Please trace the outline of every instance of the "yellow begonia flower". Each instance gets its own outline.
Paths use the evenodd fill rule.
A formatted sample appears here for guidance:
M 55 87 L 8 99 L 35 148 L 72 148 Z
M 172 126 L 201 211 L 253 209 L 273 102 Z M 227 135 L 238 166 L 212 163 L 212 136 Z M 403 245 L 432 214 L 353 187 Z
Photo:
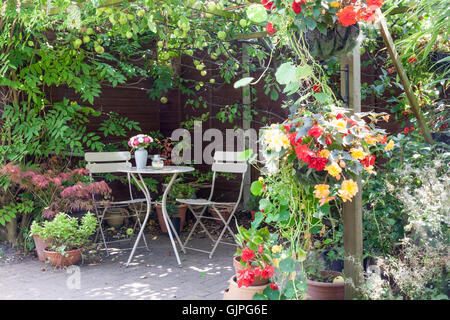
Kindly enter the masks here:
M 264 183 L 264 178 L 263 177 L 259 177 L 258 180 L 260 183 Z
M 316 198 L 321 199 L 327 198 L 328 197 L 330 193 L 329 189 L 329 185 L 324 184 L 320 184 L 315 186 L 315 190 L 313 192 Z
M 366 156 L 366 154 L 362 148 L 351 148 L 350 151 L 351 156 L 355 159 L 357 160 L 361 160 L 365 158 Z
M 330 154 L 330 151 L 326 149 L 324 149 L 319 152 L 319 157 L 326 158 L 328 158 Z
M 342 173 L 342 169 L 336 162 L 332 162 L 331 164 L 325 167 L 325 170 L 332 176 L 338 179 L 339 181 L 340 175 L 341 171 Z
M 350 201 L 351 201 L 358 191 L 358 186 L 356 182 L 351 179 L 349 180 L 344 180 L 341 185 L 341 187 L 338 191 L 338 195 L 343 199 L 343 202 Z
M 274 245 L 274 247 L 273 245 L 271 249 L 272 253 L 274 253 L 275 254 L 281 252 L 282 248 L 282 246 L 280 245 Z
M 364 139 L 366 142 L 366 143 L 370 145 L 370 144 L 374 144 L 377 143 L 378 140 L 373 135 L 369 134 L 365 136 Z
M 374 166 L 367 166 L 369 167 L 365 167 L 365 169 L 369 174 L 373 174 L 376 175 L 376 172 L 372 169 L 374 169 Z
M 340 1 L 337 1 L 330 3 L 331 8 L 332 7 L 336 7 L 337 8 L 341 6 L 341 2 Z
M 386 145 L 384 149 L 387 151 L 389 151 L 394 147 L 394 143 L 393 140 L 390 140 L 388 144 Z
M 340 119 L 333 119 L 331 123 L 332 125 L 336 127 L 338 132 L 343 133 L 347 133 L 347 122 L 342 118 Z

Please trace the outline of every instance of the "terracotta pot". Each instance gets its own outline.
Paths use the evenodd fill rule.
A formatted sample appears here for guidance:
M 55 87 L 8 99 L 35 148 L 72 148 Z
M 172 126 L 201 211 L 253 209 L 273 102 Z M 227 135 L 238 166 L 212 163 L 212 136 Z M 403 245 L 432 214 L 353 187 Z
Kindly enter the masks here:
M 183 231 L 183 227 L 185 226 L 186 222 L 186 220 L 187 204 L 177 205 L 178 209 L 178 214 L 173 215 L 173 217 L 179 217 L 180 219 L 180 232 Z M 163 218 L 162 210 L 162 206 L 160 205 L 155 205 L 157 213 L 158 219 L 159 224 L 162 232 L 167 234 L 167 228 Z
M 44 249 L 45 258 L 54 266 L 58 268 L 60 268 L 76 264 L 81 258 L 82 251 L 82 247 L 78 249 L 73 250 L 69 251 L 66 251 L 66 255 L 62 255 L 61 253 L 52 251 L 48 251 L 47 249 Z
M 52 245 L 52 241 L 51 239 L 44 241 L 41 237 L 37 235 L 33 235 L 34 243 L 35 243 L 35 247 L 38 257 L 39 261 L 45 261 L 45 258 L 44 249 L 51 246 Z
M 318 282 L 307 279 L 308 288 L 307 290 L 308 300 L 344 300 L 344 282 L 332 283 Z M 326 270 L 320 272 L 322 276 L 331 275 L 335 277 L 343 275 L 339 272 L 333 271 L 324 271 Z
M 237 284 L 237 276 L 235 275 L 229 280 L 229 287 L 225 289 L 224 293 L 223 300 L 253 300 L 253 296 L 257 293 L 262 294 L 265 289 L 269 284 L 254 286 L 243 287 L 239 288 Z
M 221 215 L 225 221 L 228 221 L 229 218 L 232 210 L 232 207 L 222 207 L 224 208 L 219 207 L 216 209 L 218 209 Z M 217 213 L 213 208 L 209 207 L 208 210 L 208 211 L 211 215 L 213 217 L 217 219 L 219 220 L 213 220 L 216 222 L 223 225 L 224 224 Z
M 270 283 L 268 279 L 265 279 L 259 276 L 256 276 L 252 284 L 254 286 L 258 286 L 266 284 Z M 240 257 L 236 256 L 233 259 L 233 264 L 237 275 L 238 270 L 242 270 L 245 269 L 240 263 Z

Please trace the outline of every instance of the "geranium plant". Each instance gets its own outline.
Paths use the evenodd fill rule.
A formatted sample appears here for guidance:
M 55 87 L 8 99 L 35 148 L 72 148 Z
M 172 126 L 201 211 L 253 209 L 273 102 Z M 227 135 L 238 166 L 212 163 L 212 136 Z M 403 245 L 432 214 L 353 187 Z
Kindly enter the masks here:
M 273 277 L 275 268 L 273 259 L 272 248 L 276 243 L 278 236 L 277 234 L 271 234 L 267 227 L 258 229 L 253 228 L 247 229 L 241 226 L 240 227 L 236 236 L 239 247 L 236 252 L 235 256 L 239 257 L 241 265 L 244 268 L 238 271 L 237 281 L 238 287 L 247 287 L 253 284 L 256 277 L 259 277 L 268 281 Z
M 129 146 L 133 149 L 148 148 L 149 146 L 154 140 L 151 136 L 143 134 L 139 134 L 130 138 L 128 142 L 128 146 Z

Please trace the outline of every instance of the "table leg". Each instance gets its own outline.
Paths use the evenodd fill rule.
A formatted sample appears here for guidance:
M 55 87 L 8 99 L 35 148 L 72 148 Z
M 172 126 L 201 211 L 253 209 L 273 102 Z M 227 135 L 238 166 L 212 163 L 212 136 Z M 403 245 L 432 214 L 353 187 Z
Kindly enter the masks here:
M 173 248 L 175 254 L 177 259 L 177 261 L 180 267 L 182 266 L 178 253 L 175 242 L 173 238 L 172 231 L 178 241 L 183 252 L 185 253 L 185 250 L 183 244 L 172 223 L 169 217 L 167 210 L 167 197 L 172 185 L 176 179 L 177 175 L 176 172 L 172 177 L 169 183 L 164 192 L 162 200 L 162 211 L 164 220 L 166 224 L 166 226 L 170 226 L 167 229 Z
M 145 197 L 147 202 L 147 210 L 145 218 L 137 237 L 126 265 L 127 268 L 129 264 L 130 263 L 133 256 L 138 245 L 139 241 L 142 236 L 150 214 L 151 204 L 151 198 L 150 193 L 141 174 L 138 174 L 140 179 L 140 182 L 138 181 L 133 173 L 130 174 L 138 186 L 144 194 Z

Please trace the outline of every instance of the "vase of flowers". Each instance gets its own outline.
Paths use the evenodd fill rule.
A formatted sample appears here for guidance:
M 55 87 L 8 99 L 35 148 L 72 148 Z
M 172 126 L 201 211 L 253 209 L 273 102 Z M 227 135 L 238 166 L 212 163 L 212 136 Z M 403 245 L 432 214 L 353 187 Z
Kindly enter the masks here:
M 153 138 L 148 135 L 143 134 L 139 134 L 130 138 L 128 142 L 128 146 L 130 146 L 134 151 L 135 149 L 135 156 L 136 168 L 138 169 L 142 169 L 146 167 L 147 166 L 148 152 L 146 149 L 150 144 L 154 141 Z

